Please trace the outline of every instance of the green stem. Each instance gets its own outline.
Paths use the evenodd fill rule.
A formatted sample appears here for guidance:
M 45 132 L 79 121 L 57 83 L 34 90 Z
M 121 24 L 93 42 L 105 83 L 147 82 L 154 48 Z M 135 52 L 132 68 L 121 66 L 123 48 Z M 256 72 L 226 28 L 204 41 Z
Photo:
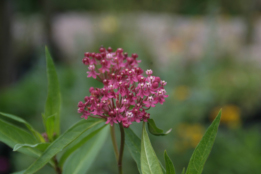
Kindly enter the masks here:
M 124 148 L 125 140 L 125 136 L 124 129 L 122 123 L 119 124 L 120 128 L 121 136 L 120 151 L 118 162 L 118 166 L 119 174 L 120 174 L 124 173 L 122 171 L 122 163 Z
M 53 160 L 55 164 L 55 170 L 57 174 L 62 174 L 62 169 L 59 167 L 58 162 L 56 156 L 55 157 L 54 155 Z
M 110 126 L 110 130 L 112 142 L 115 154 L 116 158 L 117 162 L 118 161 L 119 155 L 117 143 L 115 133 L 114 125 L 112 126 Z

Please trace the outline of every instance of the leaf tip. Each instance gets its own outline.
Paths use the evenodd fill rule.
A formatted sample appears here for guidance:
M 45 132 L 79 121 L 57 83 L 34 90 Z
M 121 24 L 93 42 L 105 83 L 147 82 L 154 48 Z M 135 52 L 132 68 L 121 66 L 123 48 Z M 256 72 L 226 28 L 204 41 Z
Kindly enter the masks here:
M 166 162 L 166 159 L 168 156 L 166 149 L 164 151 L 164 158 Z
M 185 170 L 186 172 L 185 166 L 182 171 L 182 174 L 185 174 Z
M 45 46 L 45 56 L 47 61 L 51 59 L 52 60 L 50 53 L 50 52 L 47 46 Z
M 172 130 L 172 129 L 171 127 L 168 131 L 167 130 L 165 134 L 169 134 Z
M 16 151 L 20 148 L 16 146 L 19 146 L 16 144 L 13 149 L 13 151 Z
M 218 113 L 218 114 L 215 119 L 219 120 L 219 122 L 222 115 L 222 108 L 221 108 Z

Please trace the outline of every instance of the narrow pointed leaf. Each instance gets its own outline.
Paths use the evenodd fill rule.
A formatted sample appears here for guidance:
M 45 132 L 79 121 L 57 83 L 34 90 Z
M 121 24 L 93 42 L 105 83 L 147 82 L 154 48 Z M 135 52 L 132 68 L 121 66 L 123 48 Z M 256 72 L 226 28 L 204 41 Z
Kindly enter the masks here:
M 170 129 L 164 133 L 164 131 L 158 128 L 155 123 L 153 119 L 148 119 L 148 128 L 150 133 L 156 136 L 164 136 L 168 134 L 173 130 L 171 129 Z
M 53 133 L 56 133 L 58 136 L 60 133 L 60 116 L 61 98 L 60 91 L 57 73 L 56 74 L 55 66 L 47 47 L 45 48 L 46 58 L 47 69 L 48 85 L 48 92 L 46 104 L 45 109 L 44 120 L 46 128 L 46 131 L 49 139 L 52 140 L 53 136 Z M 51 119 L 47 119 L 52 116 L 54 116 L 55 117 Z
M 182 173 L 183 174 L 185 174 L 185 168 L 183 168 Z
M 108 126 L 106 125 L 105 125 L 100 128 L 92 132 L 87 136 L 80 141 L 76 144 L 70 148 L 66 150 L 66 151 L 62 156 L 59 161 L 59 166 L 63 166 L 63 165 L 66 160 L 71 154 L 77 150 L 93 137 L 97 135 L 105 126 Z M 81 138 L 80 136 L 78 139 Z
M 42 152 L 46 150 L 46 148 L 51 144 L 49 143 L 38 143 L 36 144 L 16 144 L 13 149 L 13 151 L 17 151 L 19 149 L 23 147 L 29 147 L 37 149 L 41 151 Z
M 56 114 L 55 114 L 53 115 L 52 115 L 47 118 L 46 119 L 46 132 L 49 140 L 52 142 L 54 138 L 54 135 L 58 135 L 53 133 L 55 133 L 54 127 L 55 129 L 55 118 Z
M 201 174 L 205 163 L 209 155 L 215 139 L 217 133 L 220 120 L 222 111 L 220 110 L 217 116 L 210 126 L 209 127 L 201 140 L 195 149 L 189 162 L 188 168 L 187 169 L 186 174 Z
M 166 167 L 166 174 L 175 174 L 175 169 L 173 163 L 167 154 L 166 150 L 165 149 L 164 156 Z
M 150 141 L 146 130 L 145 123 L 143 123 L 142 137 L 141 144 L 141 165 L 142 173 L 145 174 L 163 174 L 163 172 L 161 168 L 161 166 L 155 153 Z
M 58 153 L 61 151 L 68 145 L 83 133 L 94 126 L 104 121 L 105 120 L 99 119 L 90 118 L 87 120 L 82 120 L 77 123 L 70 128 L 64 133 L 57 138 L 42 154 L 29 168 L 25 171 L 25 174 L 30 174 L 34 173 L 40 169 Z
M 44 142 L 44 139 L 39 132 L 34 129 L 30 124 L 23 119 L 14 115 L 6 113 L 0 112 L 0 115 L 4 116 L 18 122 L 25 124 L 25 125 L 32 133 L 35 137 L 35 138 L 39 140 L 39 142 Z
M 131 154 L 133 158 L 137 165 L 137 167 L 140 173 L 141 173 L 141 141 L 139 137 L 130 129 L 132 128 L 127 128 L 129 129 L 124 129 L 125 133 L 125 143 L 126 143 Z
M 94 161 L 98 153 L 104 144 L 105 140 L 107 139 L 109 130 L 109 126 L 106 125 L 105 129 L 103 126 L 97 133 L 94 134 L 97 136 L 91 135 L 90 134 L 91 138 L 90 141 L 86 141 L 83 145 L 82 147 L 81 147 L 70 156 L 66 162 L 64 166 L 64 174 L 72 174 L 70 173 L 76 174 L 80 174 L 87 173 L 88 170 Z

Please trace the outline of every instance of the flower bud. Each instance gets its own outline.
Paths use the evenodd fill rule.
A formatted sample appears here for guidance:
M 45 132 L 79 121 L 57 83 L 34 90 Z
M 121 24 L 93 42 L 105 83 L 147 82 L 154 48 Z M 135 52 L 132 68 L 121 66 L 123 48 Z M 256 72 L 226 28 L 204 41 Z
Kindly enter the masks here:
M 152 86 L 154 89 L 158 87 L 159 83 L 157 82 L 153 82 Z
M 111 47 L 108 47 L 107 51 L 110 53 L 113 51 Z
M 118 48 L 117 51 L 118 53 L 122 53 L 123 51 L 123 49 L 122 48 Z
M 100 47 L 99 51 L 102 53 L 103 52 L 105 52 L 105 48 L 104 47 Z
M 105 80 L 104 78 L 103 83 L 105 86 L 108 86 L 109 82 L 106 78 Z
M 85 52 L 84 55 L 85 57 L 89 57 L 90 55 L 90 53 L 89 52 Z
M 132 58 L 136 59 L 137 57 L 138 59 L 138 55 L 135 53 L 133 53 L 132 56 Z
M 91 94 L 93 90 L 96 90 L 92 87 L 90 87 L 89 91 Z
M 159 83 L 160 82 L 160 78 L 159 77 L 155 77 L 154 81 Z
M 99 55 L 98 52 L 95 56 L 95 57 L 97 60 L 101 60 L 102 57 L 100 53 Z

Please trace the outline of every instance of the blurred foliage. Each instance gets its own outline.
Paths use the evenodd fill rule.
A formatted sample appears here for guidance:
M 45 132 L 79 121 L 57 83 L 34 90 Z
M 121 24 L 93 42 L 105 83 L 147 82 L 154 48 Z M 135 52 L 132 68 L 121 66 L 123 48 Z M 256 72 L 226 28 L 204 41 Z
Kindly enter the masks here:
M 206 126 L 213 119 L 213 115 L 222 105 L 224 110 L 221 122 L 224 126 L 220 128 L 216 142 L 205 169 L 203 173 L 211 173 L 215 174 L 232 173 L 244 174 L 249 169 L 254 173 L 258 173 L 261 157 L 259 129 L 242 127 L 242 119 L 248 117 L 248 113 L 256 112 L 260 103 L 260 81 L 256 80 L 258 72 L 254 65 L 245 66 L 245 62 L 236 61 L 231 57 L 228 58 L 224 57 L 214 61 L 203 59 L 198 62 L 176 62 L 170 66 L 175 68 L 169 68 L 163 71 L 158 67 L 154 65 L 155 73 L 160 74 L 168 82 L 167 91 L 170 96 L 167 98 L 166 105 L 159 106 L 151 110 L 151 115 L 158 123 L 160 127 L 170 128 L 171 127 L 175 129 L 171 134 L 165 137 L 160 137 L 160 141 L 156 138 L 152 137 L 152 142 L 159 157 L 163 162 L 162 149 L 169 149 L 169 154 L 173 161 L 178 172 L 185 166 L 193 150 L 204 133 Z M 0 110 L 6 112 L 11 112 L 17 115 L 28 118 L 37 125 L 38 129 L 43 130 L 43 125 L 39 125 L 42 109 L 46 99 L 47 89 L 44 61 L 41 58 L 36 67 L 16 84 L 1 92 L 0 97 Z M 81 60 L 79 58 L 78 61 L 70 65 L 62 65 L 58 66 L 58 72 L 62 93 L 62 98 L 63 104 L 61 116 L 63 130 L 71 125 L 71 123 L 81 118 L 77 113 L 77 103 L 87 95 L 89 87 L 99 85 L 95 80 L 87 79 L 85 73 L 88 68 L 81 64 Z M 112 147 L 106 145 L 98 156 L 96 164 L 91 168 L 90 172 L 104 173 L 104 171 L 115 172 L 113 167 L 115 162 L 113 151 L 104 150 Z M 148 58 L 150 57 L 145 46 L 130 43 L 121 44 L 126 51 L 132 50 L 136 50 L 143 61 L 143 67 L 152 68 L 150 62 L 154 61 Z M 123 157 L 127 160 L 123 163 L 133 169 L 125 172 L 130 173 L 136 172 L 135 168 L 135 164 L 128 153 Z M 115 37 L 114 50 L 121 41 L 121 36 Z M 140 128 L 140 124 L 132 125 L 138 133 Z M 20 163 L 18 169 L 25 167 Z M 98 42 L 93 47 L 98 48 Z M 109 158 L 104 158 L 105 154 Z M 238 165 L 242 169 L 237 169 Z M 100 163 L 105 164 L 101 167 Z M 238 156 L 244 157 L 243 159 Z
M 213 120 L 213 116 L 222 106 L 223 112 L 221 119 L 221 127 L 212 151 L 203 173 L 220 174 L 226 174 L 235 173 L 239 174 L 252 173 L 260 173 L 261 153 L 260 144 L 261 146 L 260 129 L 256 127 L 260 122 L 252 123 L 248 121 L 260 111 L 261 91 L 260 68 L 252 62 L 238 59 L 231 54 L 221 54 L 215 57 L 206 55 L 199 59 L 182 58 L 172 57 L 163 67 L 154 56 L 148 43 L 137 37 L 133 37 L 133 28 L 122 26 L 117 17 L 109 16 L 104 20 L 100 21 L 95 31 L 95 42 L 88 47 L 80 42 L 76 42 L 79 54 L 77 59 L 69 64 L 61 64 L 57 66 L 58 76 L 62 92 L 61 128 L 64 130 L 81 118 L 77 111 L 77 103 L 85 98 L 83 97 L 89 94 L 89 87 L 94 86 L 100 87 L 100 83 L 92 79 L 86 79 L 87 67 L 82 64 L 81 60 L 85 51 L 96 52 L 102 43 L 106 47 L 111 46 L 115 51 L 119 46 L 130 54 L 134 52 L 138 53 L 142 69 L 153 69 L 154 74 L 161 77 L 168 82 L 166 89 L 169 96 L 164 104 L 150 110 L 151 116 L 159 126 L 165 130 L 173 128 L 172 132 L 166 137 L 151 137 L 152 144 L 160 160 L 163 161 L 162 149 L 167 149 L 170 157 L 174 163 L 178 173 L 185 167 L 196 145 L 204 133 L 207 126 Z M 41 131 L 45 130 L 41 122 L 41 114 L 44 110 L 43 106 L 46 100 L 47 88 L 47 81 L 45 69 L 45 63 L 42 50 L 34 66 L 24 77 L 4 91 L 0 91 L 0 111 L 14 114 L 25 118 Z M 111 141 L 107 141 L 90 170 L 90 172 L 99 174 L 116 173 L 114 154 L 112 148 Z M 128 166 L 125 173 L 137 173 L 136 165 L 126 149 L 124 156 L 124 166 Z M 14 165 L 17 170 L 24 169 L 30 164 L 23 160 L 23 155 L 14 155 Z M 133 130 L 140 136 L 141 124 L 132 124 Z M 115 27 L 108 27 L 111 23 Z M 94 0 L 87 3 L 96 3 Z
M 221 124 L 225 124 L 227 126 L 231 129 L 236 129 L 240 127 L 241 125 L 240 108 L 238 106 L 232 105 L 225 105 L 222 109 L 223 112 L 222 113 Z M 215 116 L 218 112 L 219 111 L 218 109 L 220 108 L 214 108 L 211 113 L 210 118 L 212 120 L 214 120 Z
M 216 107 L 220 108 L 226 105 L 232 104 L 240 108 L 243 117 L 249 117 L 250 115 L 254 115 L 255 109 L 257 109 L 260 104 L 261 93 L 260 89 L 261 85 L 261 81 L 259 79 L 260 68 L 252 63 L 250 62 L 236 59 L 232 56 L 225 55 L 217 58 L 204 58 L 199 60 L 181 59 L 177 59 L 171 66 L 174 71 L 164 72 L 166 74 L 165 78 L 169 85 L 174 87 L 172 90 L 174 94 L 171 95 L 177 106 L 184 107 L 183 118 L 186 114 L 188 120 L 193 121 L 199 120 L 204 121 L 205 116 L 212 108 Z M 192 114 L 190 110 L 186 109 L 188 107 L 194 111 Z
M 221 12 L 229 14 L 236 15 L 243 13 L 245 4 L 247 3 L 247 1 L 241 0 L 236 3 L 232 1 L 222 0 L 166 0 L 162 1 L 158 0 L 153 1 L 145 0 L 127 0 L 123 1 L 119 0 L 110 0 L 112 1 L 104 0 L 91 1 L 77 0 L 73 1 L 67 0 L 57 0 L 55 1 L 50 1 L 53 5 L 54 9 L 58 12 L 73 11 L 88 11 L 95 12 L 93 11 L 102 12 L 122 12 L 141 11 L 164 12 L 181 14 L 186 15 L 198 15 L 207 14 L 208 10 L 210 4 L 215 4 L 220 7 Z M 21 1 L 19 0 L 15 0 L 16 8 L 19 12 L 26 14 L 37 13 L 41 11 L 41 7 L 45 0 L 40 1 L 30 0 L 25 0 Z
M 261 153 L 260 145 L 261 141 L 260 136 L 260 129 L 257 125 L 252 128 L 243 129 L 233 130 L 235 131 L 220 130 L 215 143 L 213 147 L 212 151 L 205 168 L 205 173 L 222 174 L 240 173 L 244 174 L 251 173 L 260 173 Z M 217 170 L 213 170 L 214 167 Z
M 188 149 L 191 148 L 195 148 L 200 141 L 204 133 L 205 129 L 202 124 L 190 124 L 182 123 L 178 125 L 176 130 L 178 140 L 176 145 L 178 153 L 179 152 L 183 152 Z
M 141 38 L 133 36 L 134 27 L 124 26 L 118 17 L 108 16 L 101 20 L 97 20 L 97 25 L 94 32 L 95 42 L 87 46 L 80 41 L 76 42 L 79 54 L 76 60 L 67 65 L 61 64 L 57 66 L 62 95 L 61 127 L 63 131 L 81 118 L 77 111 L 77 103 L 89 94 L 88 87 L 101 85 L 94 80 L 85 78 L 87 69 L 80 61 L 85 51 L 97 51 L 101 44 L 106 47 L 110 46 L 115 50 L 119 47 L 130 53 L 137 52 L 142 62 L 140 66 L 144 69 L 153 69 L 155 74 L 168 82 L 166 89 L 169 96 L 166 103 L 150 110 L 152 118 L 165 130 L 173 128 L 172 132 L 167 137 L 151 137 L 152 143 L 159 158 L 163 163 L 162 149 L 167 149 L 170 157 L 174 162 L 177 174 L 185 167 L 196 145 L 204 133 L 207 126 L 213 119 L 219 109 L 223 107 L 223 115 L 221 119 L 221 125 L 213 149 L 205 166 L 203 173 L 220 174 L 232 174 L 261 173 L 260 165 L 261 159 L 260 112 L 261 94 L 260 67 L 247 60 L 242 60 L 230 54 L 220 54 L 214 57 L 209 52 L 217 52 L 217 50 L 205 50 L 207 53 L 200 59 L 178 58 L 174 56 L 163 66 L 159 65 L 147 43 Z M 162 1 L 136 0 L 110 0 L 91 1 L 77 0 L 73 1 L 65 0 L 56 0 L 51 2 L 55 12 L 59 13 L 68 11 L 95 12 L 112 12 L 116 14 L 124 12 L 142 11 L 172 13 L 184 15 L 196 15 L 209 14 L 209 9 L 213 4 L 220 12 L 232 15 L 241 15 L 244 11 L 244 7 L 249 3 L 245 0 L 235 1 L 219 0 L 166 0 Z M 34 67 L 28 72 L 16 83 L 4 90 L 0 91 L 0 111 L 18 115 L 32 123 L 39 131 L 43 131 L 44 127 L 41 122 L 47 91 L 47 79 L 45 69 L 43 50 L 33 59 Z M 117 172 L 115 167 L 116 163 L 110 140 L 107 141 L 99 154 L 89 173 L 105 174 Z M 28 15 L 42 12 L 43 0 L 39 1 L 31 0 L 14 0 L 13 4 L 17 12 Z M 15 170 L 22 170 L 29 166 L 34 159 L 20 154 L 12 153 L 12 164 Z M 124 156 L 124 165 L 129 167 L 123 172 L 127 174 L 137 173 L 136 165 L 126 148 Z M 177 50 L 184 49 L 179 42 L 170 42 L 167 46 L 170 52 Z M 133 129 L 139 136 L 141 131 L 141 124 L 132 124 Z M 52 173 L 49 166 L 38 173 Z M 254 119 L 260 121 L 250 122 Z M 19 46 L 25 44 L 19 42 Z

